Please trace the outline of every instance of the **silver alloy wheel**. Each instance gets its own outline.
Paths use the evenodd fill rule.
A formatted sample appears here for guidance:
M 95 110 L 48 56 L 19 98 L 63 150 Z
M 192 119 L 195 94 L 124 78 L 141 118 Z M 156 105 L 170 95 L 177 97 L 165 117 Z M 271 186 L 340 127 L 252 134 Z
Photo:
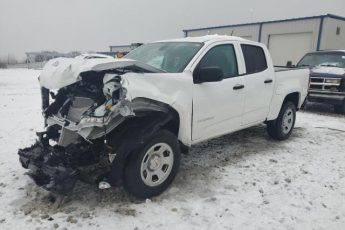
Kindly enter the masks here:
M 295 117 L 294 116 L 293 110 L 290 108 L 288 108 L 285 112 L 283 116 L 282 122 L 282 126 L 283 130 L 282 130 L 284 134 L 288 134 L 291 130 L 294 122 Z
M 174 157 L 172 149 L 168 144 L 164 143 L 157 143 L 147 150 L 145 154 L 141 163 L 141 177 L 144 183 L 148 186 L 152 187 L 157 186 L 163 183 L 167 179 L 171 172 L 173 165 L 174 161 Z

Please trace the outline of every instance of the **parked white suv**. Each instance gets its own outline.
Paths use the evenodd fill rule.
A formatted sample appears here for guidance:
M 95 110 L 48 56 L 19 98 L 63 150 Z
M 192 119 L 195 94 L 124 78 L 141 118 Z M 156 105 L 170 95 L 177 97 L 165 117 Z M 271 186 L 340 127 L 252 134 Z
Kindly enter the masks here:
M 275 71 L 267 48 L 262 44 L 231 36 L 206 36 L 162 41 L 144 45 L 131 52 L 123 59 L 118 60 L 102 56 L 83 55 L 75 59 L 61 58 L 49 61 L 40 76 L 46 131 L 38 134 L 40 140 L 32 147 L 18 151 L 23 167 L 30 169 L 29 173 L 38 185 L 53 192 L 64 193 L 70 192 L 78 179 L 98 184 L 103 188 L 123 184 L 127 191 L 139 198 L 146 198 L 160 194 L 171 184 L 179 168 L 181 151 L 185 152 L 192 146 L 200 142 L 265 122 L 270 136 L 274 139 L 283 140 L 289 137 L 295 124 L 296 112 L 304 101 L 308 91 L 309 70 L 305 69 L 286 70 L 282 69 Z

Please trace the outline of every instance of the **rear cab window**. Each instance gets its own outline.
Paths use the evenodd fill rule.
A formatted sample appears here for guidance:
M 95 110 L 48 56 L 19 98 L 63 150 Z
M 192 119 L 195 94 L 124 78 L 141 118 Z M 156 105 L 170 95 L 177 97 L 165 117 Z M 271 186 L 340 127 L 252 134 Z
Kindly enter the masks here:
M 254 45 L 242 44 L 241 43 L 241 48 L 243 53 L 246 69 L 246 74 L 252 74 L 264 71 L 268 68 L 266 57 L 265 53 L 262 47 Z

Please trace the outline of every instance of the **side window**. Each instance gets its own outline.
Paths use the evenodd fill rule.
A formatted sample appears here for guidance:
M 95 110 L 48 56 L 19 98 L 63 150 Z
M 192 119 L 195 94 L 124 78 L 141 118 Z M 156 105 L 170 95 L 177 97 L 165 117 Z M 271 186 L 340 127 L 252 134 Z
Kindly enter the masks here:
M 209 67 L 218 67 L 222 69 L 224 76 L 224 78 L 230 78 L 238 75 L 237 59 L 233 45 L 228 44 L 226 45 L 221 45 L 214 47 L 208 51 L 205 55 L 201 60 L 198 66 L 198 68 Z
M 252 45 L 246 45 L 242 44 L 241 46 L 244 57 L 246 68 L 246 74 L 250 74 L 259 72 L 263 71 L 267 69 L 267 64 L 266 57 L 264 51 L 261 47 Z

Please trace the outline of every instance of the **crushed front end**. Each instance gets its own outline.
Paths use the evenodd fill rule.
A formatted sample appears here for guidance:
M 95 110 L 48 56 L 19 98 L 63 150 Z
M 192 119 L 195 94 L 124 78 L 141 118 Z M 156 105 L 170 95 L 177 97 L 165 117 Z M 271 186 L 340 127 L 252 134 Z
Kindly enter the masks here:
M 126 100 L 126 90 L 122 85 L 123 80 L 120 76 L 128 72 L 143 72 L 147 70 L 132 63 L 118 64 L 108 58 L 84 56 L 76 60 L 72 59 L 63 59 L 53 60 L 47 63 L 40 77 L 43 115 L 45 122 L 45 131 L 37 133 L 38 141 L 29 148 L 20 149 L 18 153 L 22 166 L 28 170 L 27 174 L 32 178 L 37 185 L 47 190 L 61 194 L 65 194 L 71 191 L 78 180 L 82 180 L 91 183 L 98 183 L 110 171 L 116 154 L 107 141 L 109 135 L 127 119 L 135 116 L 131 102 Z M 86 69 L 82 70 L 83 65 Z

